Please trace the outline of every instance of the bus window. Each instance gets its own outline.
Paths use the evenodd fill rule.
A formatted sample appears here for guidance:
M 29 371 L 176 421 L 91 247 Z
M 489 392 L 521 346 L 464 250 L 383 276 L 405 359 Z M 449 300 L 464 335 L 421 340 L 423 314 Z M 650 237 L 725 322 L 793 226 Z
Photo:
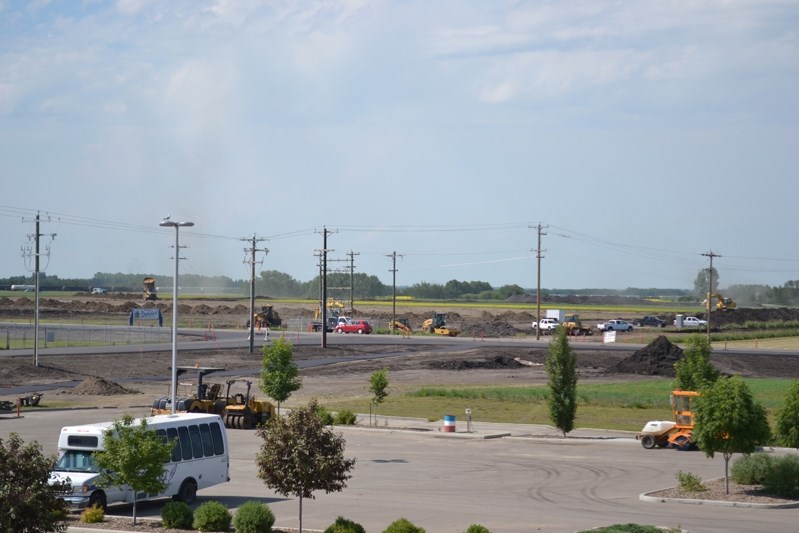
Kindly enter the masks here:
M 181 459 L 181 448 L 180 441 L 177 430 L 174 428 L 167 428 L 167 437 L 169 440 L 174 442 L 174 446 L 172 450 L 172 462 L 179 462 Z
M 191 440 L 193 455 L 194 459 L 199 459 L 203 457 L 203 447 L 199 429 L 198 425 L 189 425 L 189 432 L 191 436 Z
M 211 423 L 210 426 L 214 450 L 214 455 L 222 455 L 225 453 L 224 446 L 224 441 L 220 427 L 219 423 Z
M 208 424 L 201 424 L 199 426 L 202 439 L 203 448 L 203 452 L 205 457 L 212 457 L 214 454 L 213 449 L 213 445 L 211 437 L 210 430 Z
M 182 460 L 190 460 L 192 457 L 192 448 L 191 439 L 189 435 L 188 428 L 184 426 L 178 427 L 178 429 L 181 446 L 182 454 Z

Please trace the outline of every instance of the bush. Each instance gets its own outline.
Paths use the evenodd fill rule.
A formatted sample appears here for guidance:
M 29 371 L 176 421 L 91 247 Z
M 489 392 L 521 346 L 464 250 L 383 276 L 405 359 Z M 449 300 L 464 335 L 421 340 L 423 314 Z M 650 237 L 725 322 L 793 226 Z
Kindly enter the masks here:
M 188 504 L 178 501 L 172 501 L 165 504 L 161 511 L 161 519 L 164 528 L 183 529 L 191 529 L 192 527 L 194 518 L 192 509 Z
M 795 498 L 799 497 L 799 455 L 791 454 L 785 456 L 773 459 L 771 467 L 763 480 L 764 489 L 770 494 L 777 496 L 791 498 Z
M 317 416 L 323 425 L 332 425 L 334 421 L 333 415 L 330 411 L 325 408 L 321 406 L 317 406 L 316 413 Z
M 763 484 L 765 478 L 772 467 L 773 461 L 772 457 L 764 453 L 757 453 L 749 455 L 745 455 L 738 459 L 731 467 L 731 478 L 735 483 L 743 485 L 758 485 Z
M 254 500 L 243 503 L 236 512 L 233 518 L 233 525 L 236 533 L 270 533 L 275 521 L 275 517 L 268 505 Z
M 406 519 L 404 518 L 400 518 L 391 523 L 382 533 L 425 533 L 424 529 L 416 526 Z
M 676 475 L 677 481 L 678 479 L 680 489 L 690 492 L 703 492 L 708 489 L 703 485 L 700 477 L 689 472 L 678 471 Z
M 231 515 L 226 506 L 219 502 L 215 501 L 207 501 L 196 508 L 194 515 L 193 528 L 205 532 L 224 532 L 228 531 L 231 521 Z
M 359 524 L 353 521 L 346 519 L 341 516 L 338 516 L 334 523 L 327 527 L 324 531 L 324 533 L 365 533 L 364 528 Z
M 357 417 L 355 413 L 348 409 L 344 409 L 337 412 L 335 416 L 334 423 L 337 425 L 353 425 L 357 422 Z
M 490 533 L 490 530 L 484 526 L 477 524 L 471 524 L 467 529 L 465 533 Z
M 85 509 L 81 514 L 81 522 L 86 523 L 98 523 L 103 522 L 105 517 L 105 513 L 102 507 L 97 506 L 93 506 Z

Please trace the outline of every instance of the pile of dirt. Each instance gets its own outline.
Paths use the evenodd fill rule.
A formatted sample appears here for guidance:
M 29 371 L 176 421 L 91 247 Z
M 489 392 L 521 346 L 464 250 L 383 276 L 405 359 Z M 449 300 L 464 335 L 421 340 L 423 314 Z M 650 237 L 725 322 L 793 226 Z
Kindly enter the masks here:
M 450 370 L 494 369 L 513 369 L 522 368 L 526 366 L 515 358 L 503 355 L 499 355 L 481 360 L 450 360 L 430 362 L 426 366 L 431 369 Z
M 713 311 L 711 315 L 711 323 L 714 328 L 729 324 L 741 325 L 750 322 L 788 322 L 799 321 L 799 309 L 793 308 L 739 308 L 723 311 Z
M 105 396 L 129 394 L 138 394 L 139 392 L 134 390 L 130 390 L 123 387 L 116 383 L 110 382 L 98 377 L 90 377 L 85 380 L 70 390 L 64 392 L 64 394 L 81 395 L 98 395 Z
M 675 377 L 674 363 L 684 356 L 683 350 L 670 342 L 666 336 L 660 335 L 645 347 L 635 352 L 629 357 L 622 360 L 610 367 L 609 371 L 614 372 L 647 375 L 654 375 Z

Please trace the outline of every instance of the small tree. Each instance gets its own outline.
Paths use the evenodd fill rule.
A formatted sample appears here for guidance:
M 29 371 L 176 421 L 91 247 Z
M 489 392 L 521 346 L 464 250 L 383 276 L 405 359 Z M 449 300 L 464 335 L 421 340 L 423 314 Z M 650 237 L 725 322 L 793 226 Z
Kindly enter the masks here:
M 342 491 L 346 486 L 346 482 L 351 476 L 350 471 L 355 463 L 355 459 L 346 459 L 343 454 L 345 443 L 343 438 L 321 423 L 316 413 L 317 401 L 313 400 L 305 407 L 293 409 L 287 417 L 274 417 L 268 421 L 266 425 L 258 427 L 257 434 L 264 441 L 256 457 L 259 478 L 263 479 L 267 486 L 284 496 L 294 496 L 299 498 L 299 528 L 302 533 L 302 503 L 304 498 L 314 498 L 313 492 L 323 489 L 326 493 Z
M 549 343 L 548 353 L 545 362 L 548 379 L 549 394 L 547 399 L 550 419 L 555 426 L 562 431 L 564 436 L 573 429 L 576 415 L 576 387 L 577 383 L 576 364 L 576 358 L 569 344 L 566 328 L 560 326 L 555 330 L 553 339 Z
M 766 410 L 763 406 L 755 402 L 749 389 L 740 376 L 718 380 L 698 398 L 694 410 L 694 422 L 695 426 L 693 437 L 699 447 L 711 459 L 716 452 L 721 452 L 724 458 L 726 490 L 729 494 L 729 461 L 734 453 L 752 454 L 758 446 L 767 443 L 771 436 Z
M 374 372 L 370 378 L 370 385 L 369 390 L 373 395 L 372 401 L 376 406 L 382 403 L 388 395 L 387 386 L 388 388 L 388 369 L 384 368 Z M 377 413 L 377 409 L 375 407 L 375 417 Z
M 140 423 L 135 426 L 133 416 L 124 415 L 122 419 L 115 421 L 111 427 L 104 432 L 104 450 L 95 454 L 95 461 L 101 470 L 100 485 L 118 487 L 130 486 L 133 493 L 133 526 L 137 524 L 137 502 L 136 495 L 141 492 L 148 493 L 158 493 L 164 490 L 168 484 L 165 479 L 164 464 L 170 460 L 173 443 L 158 435 L 148 427 L 146 419 L 141 419 Z
M 277 402 L 277 412 L 280 412 L 280 404 L 289 398 L 293 392 L 300 389 L 302 385 L 302 380 L 299 374 L 298 368 L 294 361 L 291 343 L 281 338 L 270 346 L 264 346 L 263 353 L 260 386 L 261 391 Z
M 706 335 L 694 334 L 687 339 L 686 344 L 685 357 L 674 363 L 675 375 L 674 388 L 678 390 L 693 391 L 700 391 L 710 386 L 719 379 L 719 372 L 711 365 L 710 358 L 712 348 Z
M 789 390 L 786 396 L 783 407 L 777 413 L 776 421 L 777 427 L 777 435 L 780 443 L 786 447 L 799 448 L 799 381 L 794 381 Z
M 65 520 L 67 511 L 66 502 L 57 496 L 59 492 L 69 490 L 71 483 L 67 480 L 50 485 L 48 482 L 51 470 L 55 462 L 55 457 L 43 455 L 41 447 L 36 441 L 25 445 L 17 433 L 10 433 L 6 442 L 0 439 L 0 519 L 3 523 L 0 529 L 3 533 L 21 531 L 36 531 L 44 533 L 61 533 L 67 530 Z

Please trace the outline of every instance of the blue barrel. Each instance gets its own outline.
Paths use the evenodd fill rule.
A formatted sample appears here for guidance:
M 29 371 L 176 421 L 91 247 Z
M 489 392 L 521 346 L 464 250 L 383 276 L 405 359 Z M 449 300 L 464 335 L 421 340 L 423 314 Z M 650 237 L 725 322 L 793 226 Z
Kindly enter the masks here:
M 444 432 L 455 432 L 456 428 L 456 416 L 452 415 L 444 415 Z

